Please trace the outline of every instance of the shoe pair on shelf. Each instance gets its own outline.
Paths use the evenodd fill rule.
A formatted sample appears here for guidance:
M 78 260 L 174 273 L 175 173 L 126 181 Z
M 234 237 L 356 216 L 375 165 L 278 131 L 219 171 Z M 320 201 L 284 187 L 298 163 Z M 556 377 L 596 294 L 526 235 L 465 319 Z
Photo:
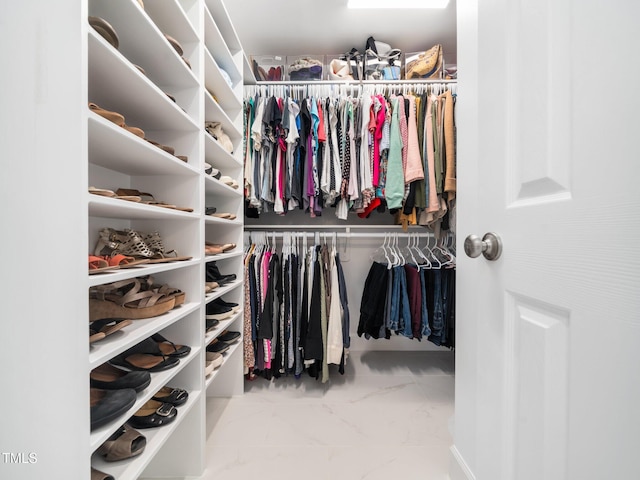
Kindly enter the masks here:
M 99 233 L 99 237 L 94 250 L 94 256 L 101 257 L 114 257 L 120 254 L 127 257 L 131 257 L 135 260 L 149 260 L 145 263 L 160 263 L 189 260 L 193 257 L 187 256 L 179 256 L 175 250 L 166 250 L 162 239 L 160 235 L 157 231 L 150 233 L 139 232 L 131 229 L 119 230 L 111 228 L 102 228 Z
M 177 288 L 166 285 L 160 285 L 154 284 L 153 276 L 143 276 L 91 287 L 89 291 L 89 298 L 90 321 L 119 318 L 134 319 L 140 319 L 153 317 L 163 314 L 184 303 L 186 296 L 184 292 Z

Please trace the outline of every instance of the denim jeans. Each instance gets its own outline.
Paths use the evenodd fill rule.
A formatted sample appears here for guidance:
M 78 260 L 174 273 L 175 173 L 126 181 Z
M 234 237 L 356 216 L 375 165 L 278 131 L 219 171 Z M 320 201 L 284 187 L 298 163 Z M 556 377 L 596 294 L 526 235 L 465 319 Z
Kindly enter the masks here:
M 427 305 L 426 294 L 427 290 L 426 287 L 427 279 L 425 270 L 420 270 L 420 279 L 422 295 L 422 335 L 427 337 L 431 334 L 431 330 L 429 326 L 429 317 Z
M 433 302 L 434 306 L 433 310 L 431 328 L 432 332 L 428 339 L 437 345 L 441 345 L 444 325 L 442 293 L 442 275 L 440 270 L 432 270 L 433 290 Z

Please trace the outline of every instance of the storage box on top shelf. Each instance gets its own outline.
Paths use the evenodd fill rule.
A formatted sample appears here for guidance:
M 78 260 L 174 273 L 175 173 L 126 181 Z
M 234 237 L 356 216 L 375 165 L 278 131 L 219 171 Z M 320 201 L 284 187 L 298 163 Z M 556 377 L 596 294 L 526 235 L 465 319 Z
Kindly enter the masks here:
M 299 55 L 295 56 L 287 56 L 287 79 L 291 81 L 316 81 L 323 80 L 324 62 L 324 55 Z
M 363 76 L 365 80 L 399 80 L 404 78 L 403 55 L 398 49 L 391 51 L 390 55 L 382 54 L 378 55 L 373 52 L 367 51 L 363 57 Z
M 325 79 L 332 81 L 359 81 L 362 77 L 363 66 L 362 57 L 349 56 L 346 54 L 340 54 L 338 55 L 327 55 L 325 58 L 326 63 L 325 68 Z
M 419 52 L 405 53 L 405 78 L 409 80 L 412 79 L 442 79 L 444 74 L 445 66 L 444 57 L 441 45 L 437 44 L 428 50 Z
M 285 78 L 285 70 L 286 56 L 282 55 L 256 55 L 251 57 L 251 61 L 252 69 L 257 81 L 283 81 Z

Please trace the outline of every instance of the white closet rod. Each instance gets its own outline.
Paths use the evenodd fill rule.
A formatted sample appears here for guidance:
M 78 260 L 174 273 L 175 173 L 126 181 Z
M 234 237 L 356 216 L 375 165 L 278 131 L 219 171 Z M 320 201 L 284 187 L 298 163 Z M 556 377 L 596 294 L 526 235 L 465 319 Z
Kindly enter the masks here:
M 296 237 L 300 237 L 304 236 L 309 237 L 313 237 L 319 234 L 322 238 L 327 235 L 332 236 L 335 234 L 338 238 L 391 238 L 410 235 L 411 237 L 430 238 L 434 236 L 434 234 L 430 232 L 414 233 L 403 232 L 383 233 L 353 233 L 348 231 L 342 232 L 327 232 L 323 233 L 317 232 L 272 232 L 260 230 L 260 233 L 264 234 L 267 239 L 274 238 L 283 238 L 284 236 L 291 235 Z M 245 229 L 245 233 L 251 235 L 252 231 Z
M 323 225 L 289 224 L 265 224 L 255 225 L 245 224 L 245 230 L 249 231 L 250 230 L 258 231 L 265 230 L 312 230 L 319 229 L 342 230 L 349 231 L 349 229 L 359 229 L 384 230 L 390 233 L 395 233 L 396 229 L 400 234 L 401 225 Z M 414 225 L 409 226 L 417 229 L 424 230 L 424 226 Z
M 375 85 L 379 84 L 384 85 L 397 85 L 420 84 L 438 84 L 442 83 L 447 84 L 456 84 L 458 80 L 434 79 L 427 80 L 413 79 L 407 80 L 372 80 L 352 81 L 330 80 L 302 81 L 273 81 L 257 82 L 256 86 L 283 85 L 343 85 L 348 86 L 371 85 Z M 253 85 L 245 85 L 249 87 Z

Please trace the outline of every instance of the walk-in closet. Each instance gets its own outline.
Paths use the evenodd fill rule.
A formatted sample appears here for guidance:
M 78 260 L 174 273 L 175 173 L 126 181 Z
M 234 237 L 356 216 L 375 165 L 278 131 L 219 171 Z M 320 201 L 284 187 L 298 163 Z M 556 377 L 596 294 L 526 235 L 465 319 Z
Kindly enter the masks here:
M 622 2 L 432 0 L 410 5 L 372 0 L 271 0 L 40 0 L 4 3 L 0 15 L 3 66 L 0 125 L 4 161 L 1 182 L 3 233 L 2 371 L 0 479 L 138 480 L 226 480 L 267 479 L 588 480 L 636 478 L 640 391 L 634 380 L 638 362 L 640 258 L 635 249 L 638 168 L 634 129 L 640 93 L 622 85 L 640 74 L 636 51 L 640 5 Z

